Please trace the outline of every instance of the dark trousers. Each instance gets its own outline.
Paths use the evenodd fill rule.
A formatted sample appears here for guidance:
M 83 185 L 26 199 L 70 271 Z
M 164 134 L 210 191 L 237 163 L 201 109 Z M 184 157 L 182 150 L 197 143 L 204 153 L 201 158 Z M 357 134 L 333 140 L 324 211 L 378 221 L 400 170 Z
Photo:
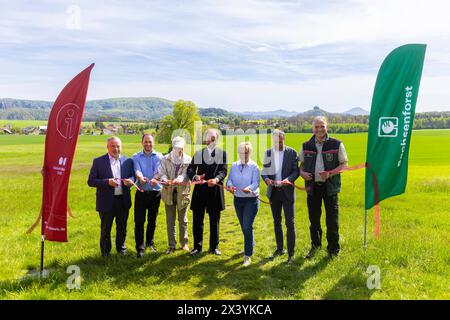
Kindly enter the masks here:
M 312 247 L 321 247 L 322 232 L 320 219 L 321 217 L 321 212 L 322 200 L 324 204 L 326 213 L 327 240 L 328 244 L 327 249 L 329 253 L 338 253 L 340 249 L 339 243 L 338 206 L 338 194 L 331 195 L 327 195 L 326 186 L 325 184 L 320 184 L 314 183 L 314 189 L 312 193 L 307 195 L 307 202 L 309 214 L 311 242 Z
M 194 245 L 194 249 L 201 251 L 203 246 L 203 237 L 204 223 L 205 209 L 201 210 L 193 210 L 193 227 Z M 218 248 L 219 240 L 219 227 L 220 217 L 221 211 L 208 211 L 209 218 L 210 224 L 210 239 L 209 250 L 214 250 Z
M 102 254 L 109 254 L 111 250 L 111 231 L 114 218 L 116 219 L 116 248 L 117 252 L 121 252 L 126 251 L 126 246 L 125 242 L 126 238 L 127 223 L 129 211 L 125 206 L 123 202 L 122 196 L 114 196 L 112 208 L 109 212 L 98 212 L 101 220 L 100 250 Z
M 295 231 L 294 206 L 294 201 L 289 200 L 285 195 L 283 190 L 280 188 L 273 188 L 273 190 L 270 198 L 271 202 L 271 207 L 274 223 L 274 228 L 277 246 L 277 250 L 283 250 L 284 246 L 283 242 L 282 213 L 282 208 L 285 216 L 285 223 L 287 231 L 286 240 L 287 238 L 287 245 L 288 253 L 290 256 L 294 255 L 295 243 L 296 236 Z
M 135 195 L 134 215 L 135 229 L 135 236 L 136 248 L 137 252 L 145 250 L 145 245 L 150 246 L 154 246 L 154 236 L 156 225 L 156 221 L 159 209 L 161 199 L 161 195 L 160 191 L 147 191 L 141 192 L 137 191 Z M 146 240 L 144 245 L 144 227 L 147 216 L 148 211 L 148 219 L 146 231 Z

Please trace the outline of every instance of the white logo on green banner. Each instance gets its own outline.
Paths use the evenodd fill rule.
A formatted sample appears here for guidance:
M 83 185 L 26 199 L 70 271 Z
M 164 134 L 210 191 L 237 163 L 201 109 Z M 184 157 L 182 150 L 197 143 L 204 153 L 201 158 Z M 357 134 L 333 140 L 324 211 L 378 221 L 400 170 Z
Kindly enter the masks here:
M 380 117 L 379 121 L 379 125 L 378 136 L 381 137 L 397 137 L 398 133 L 398 118 L 396 117 Z

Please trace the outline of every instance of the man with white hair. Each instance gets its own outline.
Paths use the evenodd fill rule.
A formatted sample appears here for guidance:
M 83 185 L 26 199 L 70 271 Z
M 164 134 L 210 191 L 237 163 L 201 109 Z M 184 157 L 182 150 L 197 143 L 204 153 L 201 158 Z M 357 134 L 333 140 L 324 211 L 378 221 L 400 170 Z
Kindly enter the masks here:
M 342 142 L 328 136 L 327 121 L 324 117 L 314 117 L 312 124 L 313 135 L 310 140 L 304 143 L 299 153 L 299 160 L 301 164 L 301 168 L 300 173 L 305 182 L 307 190 L 307 202 L 309 214 L 311 243 L 311 248 L 306 258 L 310 260 L 321 246 L 322 232 L 320 220 L 322 200 L 325 206 L 327 233 L 327 240 L 328 244 L 327 248 L 329 256 L 333 257 L 337 256 L 340 250 L 339 242 L 338 221 L 338 196 L 341 186 L 341 178 L 338 171 L 346 167 L 348 162 L 346 151 Z
M 299 176 L 299 172 L 297 154 L 295 150 L 285 145 L 285 133 L 281 130 L 277 129 L 272 132 L 272 136 L 273 148 L 266 150 L 262 173 L 262 177 L 267 185 L 267 190 L 266 194 L 271 202 L 271 209 L 274 221 L 274 228 L 276 239 L 277 248 L 270 258 L 273 259 L 285 253 L 283 241 L 282 214 L 282 210 L 284 211 L 286 230 L 287 228 L 286 237 L 287 241 L 288 257 L 287 263 L 292 264 L 294 260 L 295 238 L 296 240 L 294 212 L 295 196 L 295 189 L 293 185 L 295 181 Z
M 89 175 L 88 182 L 88 186 L 97 188 L 96 197 L 96 209 L 99 213 L 101 221 L 101 232 L 100 243 L 101 253 L 103 257 L 109 256 L 111 249 L 111 229 L 115 218 L 116 222 L 116 249 L 119 254 L 127 254 L 127 249 L 125 244 L 128 215 L 131 204 L 130 188 L 134 182 L 134 172 L 132 160 L 121 154 L 122 141 L 117 137 L 110 137 L 107 141 L 107 147 L 108 153 L 98 158 L 94 159 Z
M 205 181 L 205 183 L 195 185 L 192 197 L 190 208 L 193 212 L 193 225 L 194 247 L 190 254 L 195 256 L 201 253 L 203 248 L 203 239 L 204 219 L 205 211 L 209 214 L 210 232 L 209 253 L 216 255 L 222 255 L 218 247 L 219 241 L 219 230 L 220 214 L 225 208 L 223 182 L 227 174 L 227 161 L 226 152 L 217 147 L 219 136 L 217 129 L 210 128 L 206 130 L 205 137 L 206 147 L 196 152 L 187 171 L 190 180 L 197 181 Z

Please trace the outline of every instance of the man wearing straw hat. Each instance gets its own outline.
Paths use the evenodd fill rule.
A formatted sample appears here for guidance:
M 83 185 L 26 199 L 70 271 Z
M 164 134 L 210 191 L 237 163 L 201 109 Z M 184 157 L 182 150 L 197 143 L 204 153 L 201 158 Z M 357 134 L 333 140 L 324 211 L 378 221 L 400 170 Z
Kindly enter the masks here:
M 165 204 L 167 227 L 167 232 L 169 245 L 166 254 L 170 254 L 176 250 L 176 219 L 178 210 L 179 234 L 180 249 L 189 251 L 188 242 L 188 225 L 187 212 L 190 201 L 190 182 L 187 173 L 187 169 L 191 161 L 191 157 L 184 153 L 185 141 L 182 137 L 177 136 L 172 139 L 172 150 L 162 159 L 161 164 L 155 179 L 160 180 L 163 187 L 161 193 L 161 198 Z

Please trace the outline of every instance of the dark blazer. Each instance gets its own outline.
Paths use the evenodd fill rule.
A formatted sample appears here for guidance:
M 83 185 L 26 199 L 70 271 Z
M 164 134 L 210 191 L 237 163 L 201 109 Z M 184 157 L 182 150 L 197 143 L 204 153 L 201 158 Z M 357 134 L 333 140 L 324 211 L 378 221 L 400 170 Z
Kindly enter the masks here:
M 293 183 L 299 177 L 300 171 L 299 172 L 297 153 L 295 150 L 287 146 L 286 145 L 283 157 L 282 170 L 281 174 L 282 180 L 287 179 Z M 275 180 L 275 167 L 273 154 L 272 149 L 268 149 L 265 154 L 265 158 L 261 175 L 264 180 L 268 178 L 274 180 Z M 295 189 L 293 186 L 285 185 L 281 187 L 282 189 L 289 200 L 294 201 L 295 197 Z M 268 185 L 266 195 L 270 199 L 272 192 L 272 187 Z
M 200 175 L 205 174 L 204 180 L 207 180 L 216 178 L 219 180 L 218 184 L 222 185 L 227 173 L 227 163 L 226 152 L 218 148 L 214 149 L 210 157 L 205 147 L 203 149 L 196 152 L 187 170 L 188 177 L 191 181 L 195 175 Z M 201 185 L 195 185 L 192 197 L 190 208 L 192 210 L 203 210 L 206 208 L 207 212 L 216 211 L 221 211 L 225 209 L 224 192 L 223 188 L 220 186 L 209 187 L 206 183 Z
M 105 155 L 93 160 L 93 164 L 90 171 L 88 181 L 88 186 L 97 188 L 96 195 L 96 210 L 99 212 L 107 212 L 111 210 L 114 196 L 114 188 L 108 184 L 108 179 L 113 178 L 113 174 L 111 168 L 108 154 Z M 121 179 L 130 178 L 134 181 L 134 171 L 132 159 L 128 158 L 124 156 L 120 156 L 121 170 Z M 122 184 L 124 206 L 128 209 L 131 207 L 131 203 L 130 188 Z

